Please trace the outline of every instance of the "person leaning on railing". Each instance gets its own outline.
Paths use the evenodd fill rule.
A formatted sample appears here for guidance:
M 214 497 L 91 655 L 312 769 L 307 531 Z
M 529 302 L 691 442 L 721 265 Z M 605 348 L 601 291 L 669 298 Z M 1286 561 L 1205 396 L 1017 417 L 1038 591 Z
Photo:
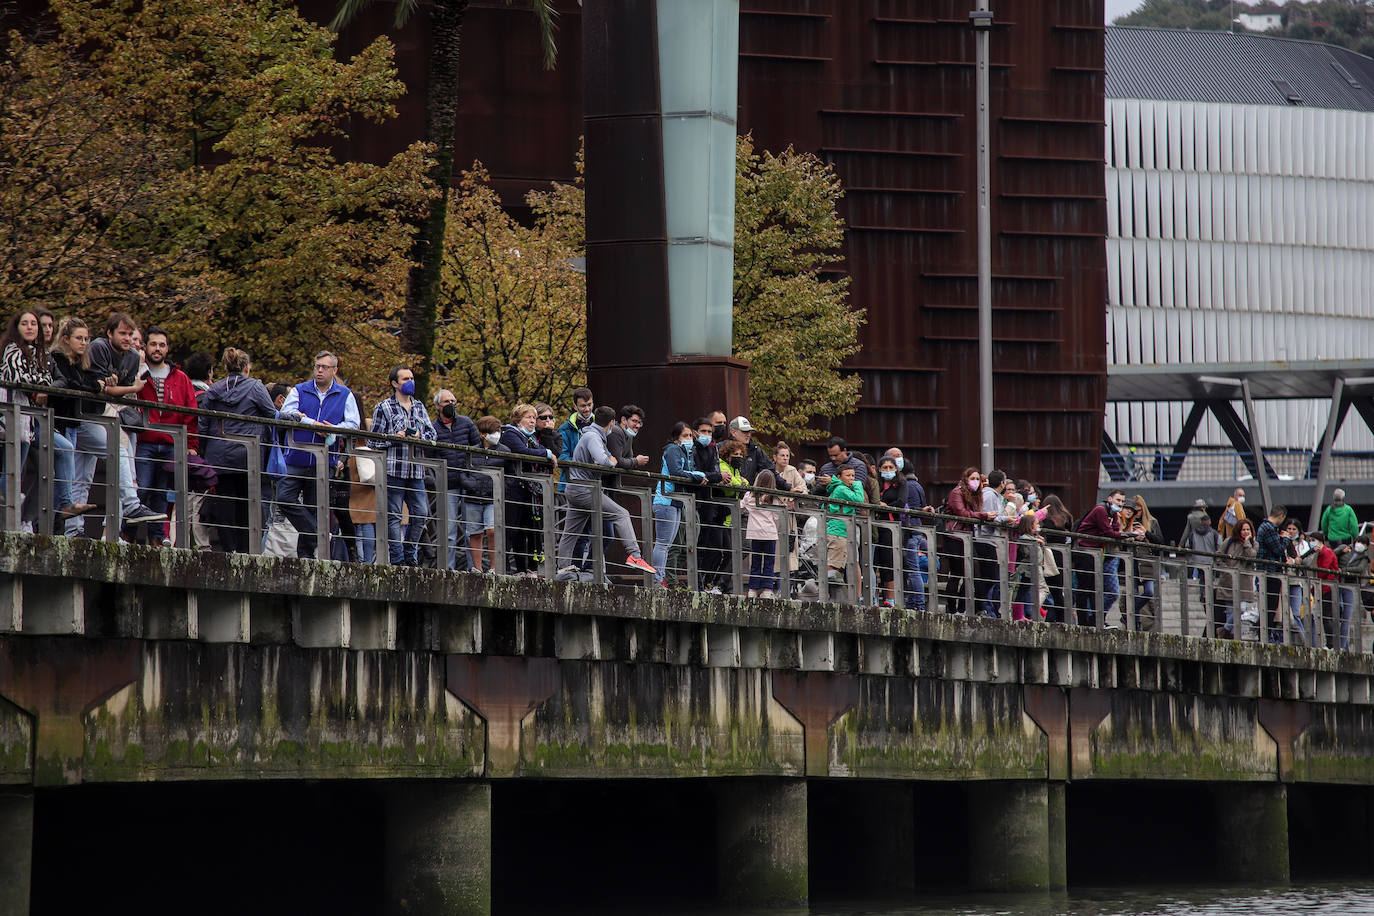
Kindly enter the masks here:
M 14 316 L 0 341 L 0 382 L 52 386 L 40 321 L 34 309 L 23 309 Z M 82 504 L 73 509 L 72 482 L 74 475 L 73 444 L 58 431 L 53 430 L 55 464 L 54 499 L 60 515 L 65 518 L 87 511 L 92 507 Z M 20 440 L 20 467 L 26 462 L 31 441 L 37 430 L 35 422 L 25 415 L 16 429 L 4 429 L 5 436 L 17 436 Z M 0 389 L 0 393 L 23 404 L 46 406 L 47 395 Z M 4 478 L 0 476 L 0 493 L 5 489 Z M 3 467 L 4 452 L 0 452 L 0 467 Z M 22 498 L 18 493 L 7 495 L 17 499 Z
M 551 451 L 540 444 L 535 436 L 537 410 L 532 404 L 518 404 L 511 412 L 510 421 L 500 429 L 499 444 L 511 454 L 506 463 L 505 492 L 506 508 L 507 574 L 536 577 L 535 551 L 537 536 L 533 528 L 535 519 L 534 504 L 539 494 L 539 485 L 534 482 L 528 482 L 521 477 L 549 471 L 557 472 L 557 458 Z M 552 465 L 541 465 L 521 457 L 547 458 Z
M 249 481 L 247 469 L 247 453 L 244 444 L 223 438 L 228 435 L 246 435 L 262 440 L 266 427 L 250 418 L 276 419 L 276 408 L 262 382 L 249 376 L 251 362 L 248 352 L 230 346 L 223 351 L 221 361 L 224 377 L 209 388 L 200 398 L 199 406 L 204 409 L 240 415 L 243 419 L 227 419 L 199 416 L 198 427 L 203 456 L 217 472 L 218 484 L 206 507 L 218 532 L 220 549 L 230 552 L 247 552 L 249 541 Z
M 1235 639 L 1239 628 L 1244 633 L 1244 624 L 1258 622 L 1257 595 L 1255 584 L 1255 574 L 1258 549 L 1251 520 L 1242 518 L 1233 527 L 1233 534 L 1223 542 L 1219 551 L 1225 558 L 1217 563 L 1218 569 L 1214 613 L 1214 633 L 1218 638 Z
M 705 473 L 692 467 L 692 457 L 695 444 L 695 431 L 684 422 L 678 421 L 674 425 L 662 452 L 660 472 L 666 479 L 661 479 L 656 483 L 653 504 L 655 527 L 652 561 L 655 568 L 656 585 L 667 588 L 666 577 L 669 548 L 674 543 L 681 522 L 683 505 L 681 500 L 672 498 L 679 488 L 697 481 L 705 481 Z

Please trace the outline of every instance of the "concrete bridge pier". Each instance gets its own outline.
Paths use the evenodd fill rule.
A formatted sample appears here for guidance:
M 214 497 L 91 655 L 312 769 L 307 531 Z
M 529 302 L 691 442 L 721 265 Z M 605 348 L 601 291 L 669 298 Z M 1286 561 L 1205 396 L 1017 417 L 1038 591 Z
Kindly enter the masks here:
M 1064 798 L 1062 784 L 1058 793 L 1051 793 L 1048 783 L 1033 781 L 990 781 L 970 784 L 967 788 L 969 800 L 969 878 L 973 889 L 987 891 L 1014 891 L 1041 890 L 1064 885 Z M 1051 814 L 1051 795 L 1056 801 L 1057 814 Z
M 422 913 L 437 916 L 490 916 L 492 894 L 491 819 L 491 785 L 484 781 L 410 781 L 391 784 L 384 789 L 386 814 L 385 857 L 386 913 Z
M 31 787 L 0 788 L 0 913 L 20 914 L 29 912 L 32 868 L 34 809 L 34 796 Z
M 765 777 L 723 780 L 716 790 L 718 895 L 721 903 L 744 906 L 805 906 L 809 899 L 807 789 L 805 779 Z
M 1287 789 L 1284 784 L 1261 783 L 1257 784 L 1219 784 L 1213 788 L 1217 875 L 1224 880 L 1266 884 L 1287 883 L 1290 879 L 1290 864 Z

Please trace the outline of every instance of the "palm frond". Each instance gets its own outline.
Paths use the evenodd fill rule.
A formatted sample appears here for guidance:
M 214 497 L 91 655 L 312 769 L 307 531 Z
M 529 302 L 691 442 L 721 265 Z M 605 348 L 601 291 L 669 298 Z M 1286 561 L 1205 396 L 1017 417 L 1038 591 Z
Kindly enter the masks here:
M 553 69 L 556 63 L 557 53 L 556 37 L 557 27 L 557 12 L 551 0 L 530 0 L 530 7 L 535 17 L 540 33 L 540 39 L 543 50 L 543 62 L 545 69 Z M 513 0 L 505 0 L 506 5 L 510 6 Z
M 337 32 L 349 23 L 365 8 L 371 4 L 373 0 L 340 0 L 336 14 L 330 23 L 330 29 Z M 399 0 L 396 9 L 395 24 L 397 28 L 402 27 L 418 7 L 418 0 Z

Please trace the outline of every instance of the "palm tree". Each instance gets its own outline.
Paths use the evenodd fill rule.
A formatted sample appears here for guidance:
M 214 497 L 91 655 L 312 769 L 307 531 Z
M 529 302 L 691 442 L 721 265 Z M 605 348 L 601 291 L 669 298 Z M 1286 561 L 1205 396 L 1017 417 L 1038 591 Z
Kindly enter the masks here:
M 422 364 L 415 367 L 418 395 L 425 396 L 434 344 L 438 294 L 454 156 L 456 111 L 459 86 L 459 61 L 460 33 L 470 0 L 434 0 L 426 4 L 430 18 L 430 51 L 426 97 L 426 141 L 434 145 L 434 165 L 430 175 L 440 190 L 421 223 L 416 226 L 400 339 L 403 351 L 422 356 Z M 527 0 L 539 26 L 545 68 L 552 68 L 556 59 L 554 11 L 552 0 Z M 330 27 L 337 32 L 374 0 L 341 0 Z M 420 0 L 397 0 L 395 23 L 400 29 L 420 7 Z

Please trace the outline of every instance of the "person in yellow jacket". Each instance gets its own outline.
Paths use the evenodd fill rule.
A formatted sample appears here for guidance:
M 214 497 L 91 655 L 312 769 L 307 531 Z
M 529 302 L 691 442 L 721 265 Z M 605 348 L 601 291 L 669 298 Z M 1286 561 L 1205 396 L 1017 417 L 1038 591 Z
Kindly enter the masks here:
M 1245 493 L 1243 489 L 1238 487 L 1228 501 L 1216 526 L 1217 533 L 1224 540 L 1232 537 L 1237 533 L 1240 523 L 1246 519 L 1244 507 L 1245 499 Z

